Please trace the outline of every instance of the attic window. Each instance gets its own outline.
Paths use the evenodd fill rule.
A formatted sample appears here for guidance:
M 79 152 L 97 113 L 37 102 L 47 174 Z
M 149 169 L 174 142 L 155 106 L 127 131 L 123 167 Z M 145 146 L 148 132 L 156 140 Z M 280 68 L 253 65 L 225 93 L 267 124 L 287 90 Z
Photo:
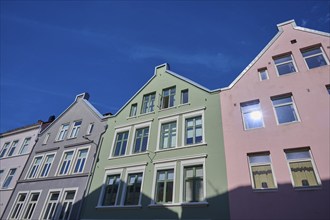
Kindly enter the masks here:
M 298 40 L 294 39 L 292 41 L 291 39 L 291 44 L 294 44 L 298 42 L 296 41 Z

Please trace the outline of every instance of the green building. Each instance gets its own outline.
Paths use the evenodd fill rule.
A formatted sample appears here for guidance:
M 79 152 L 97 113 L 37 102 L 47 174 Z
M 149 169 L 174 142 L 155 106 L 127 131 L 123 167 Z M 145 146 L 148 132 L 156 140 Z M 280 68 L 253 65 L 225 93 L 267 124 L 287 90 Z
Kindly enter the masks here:
M 220 107 L 219 90 L 210 90 L 191 81 L 169 70 L 168 63 L 155 67 L 155 73 L 149 81 L 114 115 L 108 119 L 108 128 L 103 137 L 98 154 L 98 159 L 87 190 L 81 214 L 81 219 L 229 219 L 226 171 Z

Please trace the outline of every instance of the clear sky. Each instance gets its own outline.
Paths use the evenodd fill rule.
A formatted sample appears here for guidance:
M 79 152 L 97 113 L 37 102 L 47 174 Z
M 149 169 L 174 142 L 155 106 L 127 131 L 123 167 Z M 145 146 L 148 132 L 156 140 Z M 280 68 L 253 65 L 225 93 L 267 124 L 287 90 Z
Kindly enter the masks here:
M 59 115 L 73 102 L 77 94 L 87 91 L 90 95 L 90 102 L 102 113 L 116 113 L 153 75 L 154 67 L 165 62 L 170 64 L 171 70 L 210 89 L 214 89 L 228 86 L 278 32 L 276 24 L 294 19 L 297 25 L 330 33 L 330 1 L 324 1 L 115 1 L 1 1 L 1 68 L 1 99 L 0 132 L 35 123 L 38 119 L 47 120 L 50 115 Z

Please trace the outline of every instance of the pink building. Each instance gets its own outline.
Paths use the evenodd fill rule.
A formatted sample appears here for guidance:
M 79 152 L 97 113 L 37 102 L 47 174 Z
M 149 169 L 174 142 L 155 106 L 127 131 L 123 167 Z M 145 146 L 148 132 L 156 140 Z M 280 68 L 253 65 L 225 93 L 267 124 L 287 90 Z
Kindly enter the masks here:
M 278 25 L 279 32 L 260 53 L 234 81 L 229 87 L 222 89 L 220 95 L 222 112 L 230 206 L 230 214 L 232 219 L 330 219 L 330 213 L 329 209 L 330 153 L 329 149 L 330 143 L 330 68 L 329 64 L 330 34 L 296 26 L 295 22 L 292 20 Z

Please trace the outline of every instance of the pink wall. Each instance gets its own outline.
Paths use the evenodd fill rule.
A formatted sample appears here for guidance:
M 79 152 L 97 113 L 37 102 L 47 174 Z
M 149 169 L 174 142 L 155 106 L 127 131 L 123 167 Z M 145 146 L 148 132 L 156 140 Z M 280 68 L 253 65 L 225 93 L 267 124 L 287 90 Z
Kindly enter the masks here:
M 232 219 L 263 219 L 267 218 L 280 219 L 307 219 L 330 218 L 329 208 L 330 155 L 329 147 L 330 115 L 330 97 L 324 85 L 330 84 L 330 69 L 329 65 L 308 70 L 300 51 L 300 49 L 320 43 L 329 60 L 330 37 L 321 34 L 317 34 L 299 29 L 294 29 L 294 22 L 288 22 L 279 26 L 283 31 L 265 52 L 231 88 L 223 90 L 220 94 L 223 123 L 226 158 L 230 204 L 231 215 Z M 297 148 L 306 146 L 310 147 L 322 185 L 319 189 L 309 190 L 298 190 L 293 188 L 284 149 Z M 247 160 L 247 153 L 269 151 L 271 156 L 274 176 L 278 186 L 277 190 L 270 192 L 253 192 L 251 185 L 249 166 Z M 278 125 L 270 97 L 291 92 L 300 118 L 300 122 Z M 240 103 L 258 99 L 260 101 L 265 127 L 249 130 L 244 130 L 240 107 Z M 272 57 L 291 51 L 298 70 L 292 74 L 277 76 L 274 62 Z M 259 81 L 258 69 L 267 67 L 269 75 L 269 80 Z M 290 43 L 295 39 L 296 43 Z

